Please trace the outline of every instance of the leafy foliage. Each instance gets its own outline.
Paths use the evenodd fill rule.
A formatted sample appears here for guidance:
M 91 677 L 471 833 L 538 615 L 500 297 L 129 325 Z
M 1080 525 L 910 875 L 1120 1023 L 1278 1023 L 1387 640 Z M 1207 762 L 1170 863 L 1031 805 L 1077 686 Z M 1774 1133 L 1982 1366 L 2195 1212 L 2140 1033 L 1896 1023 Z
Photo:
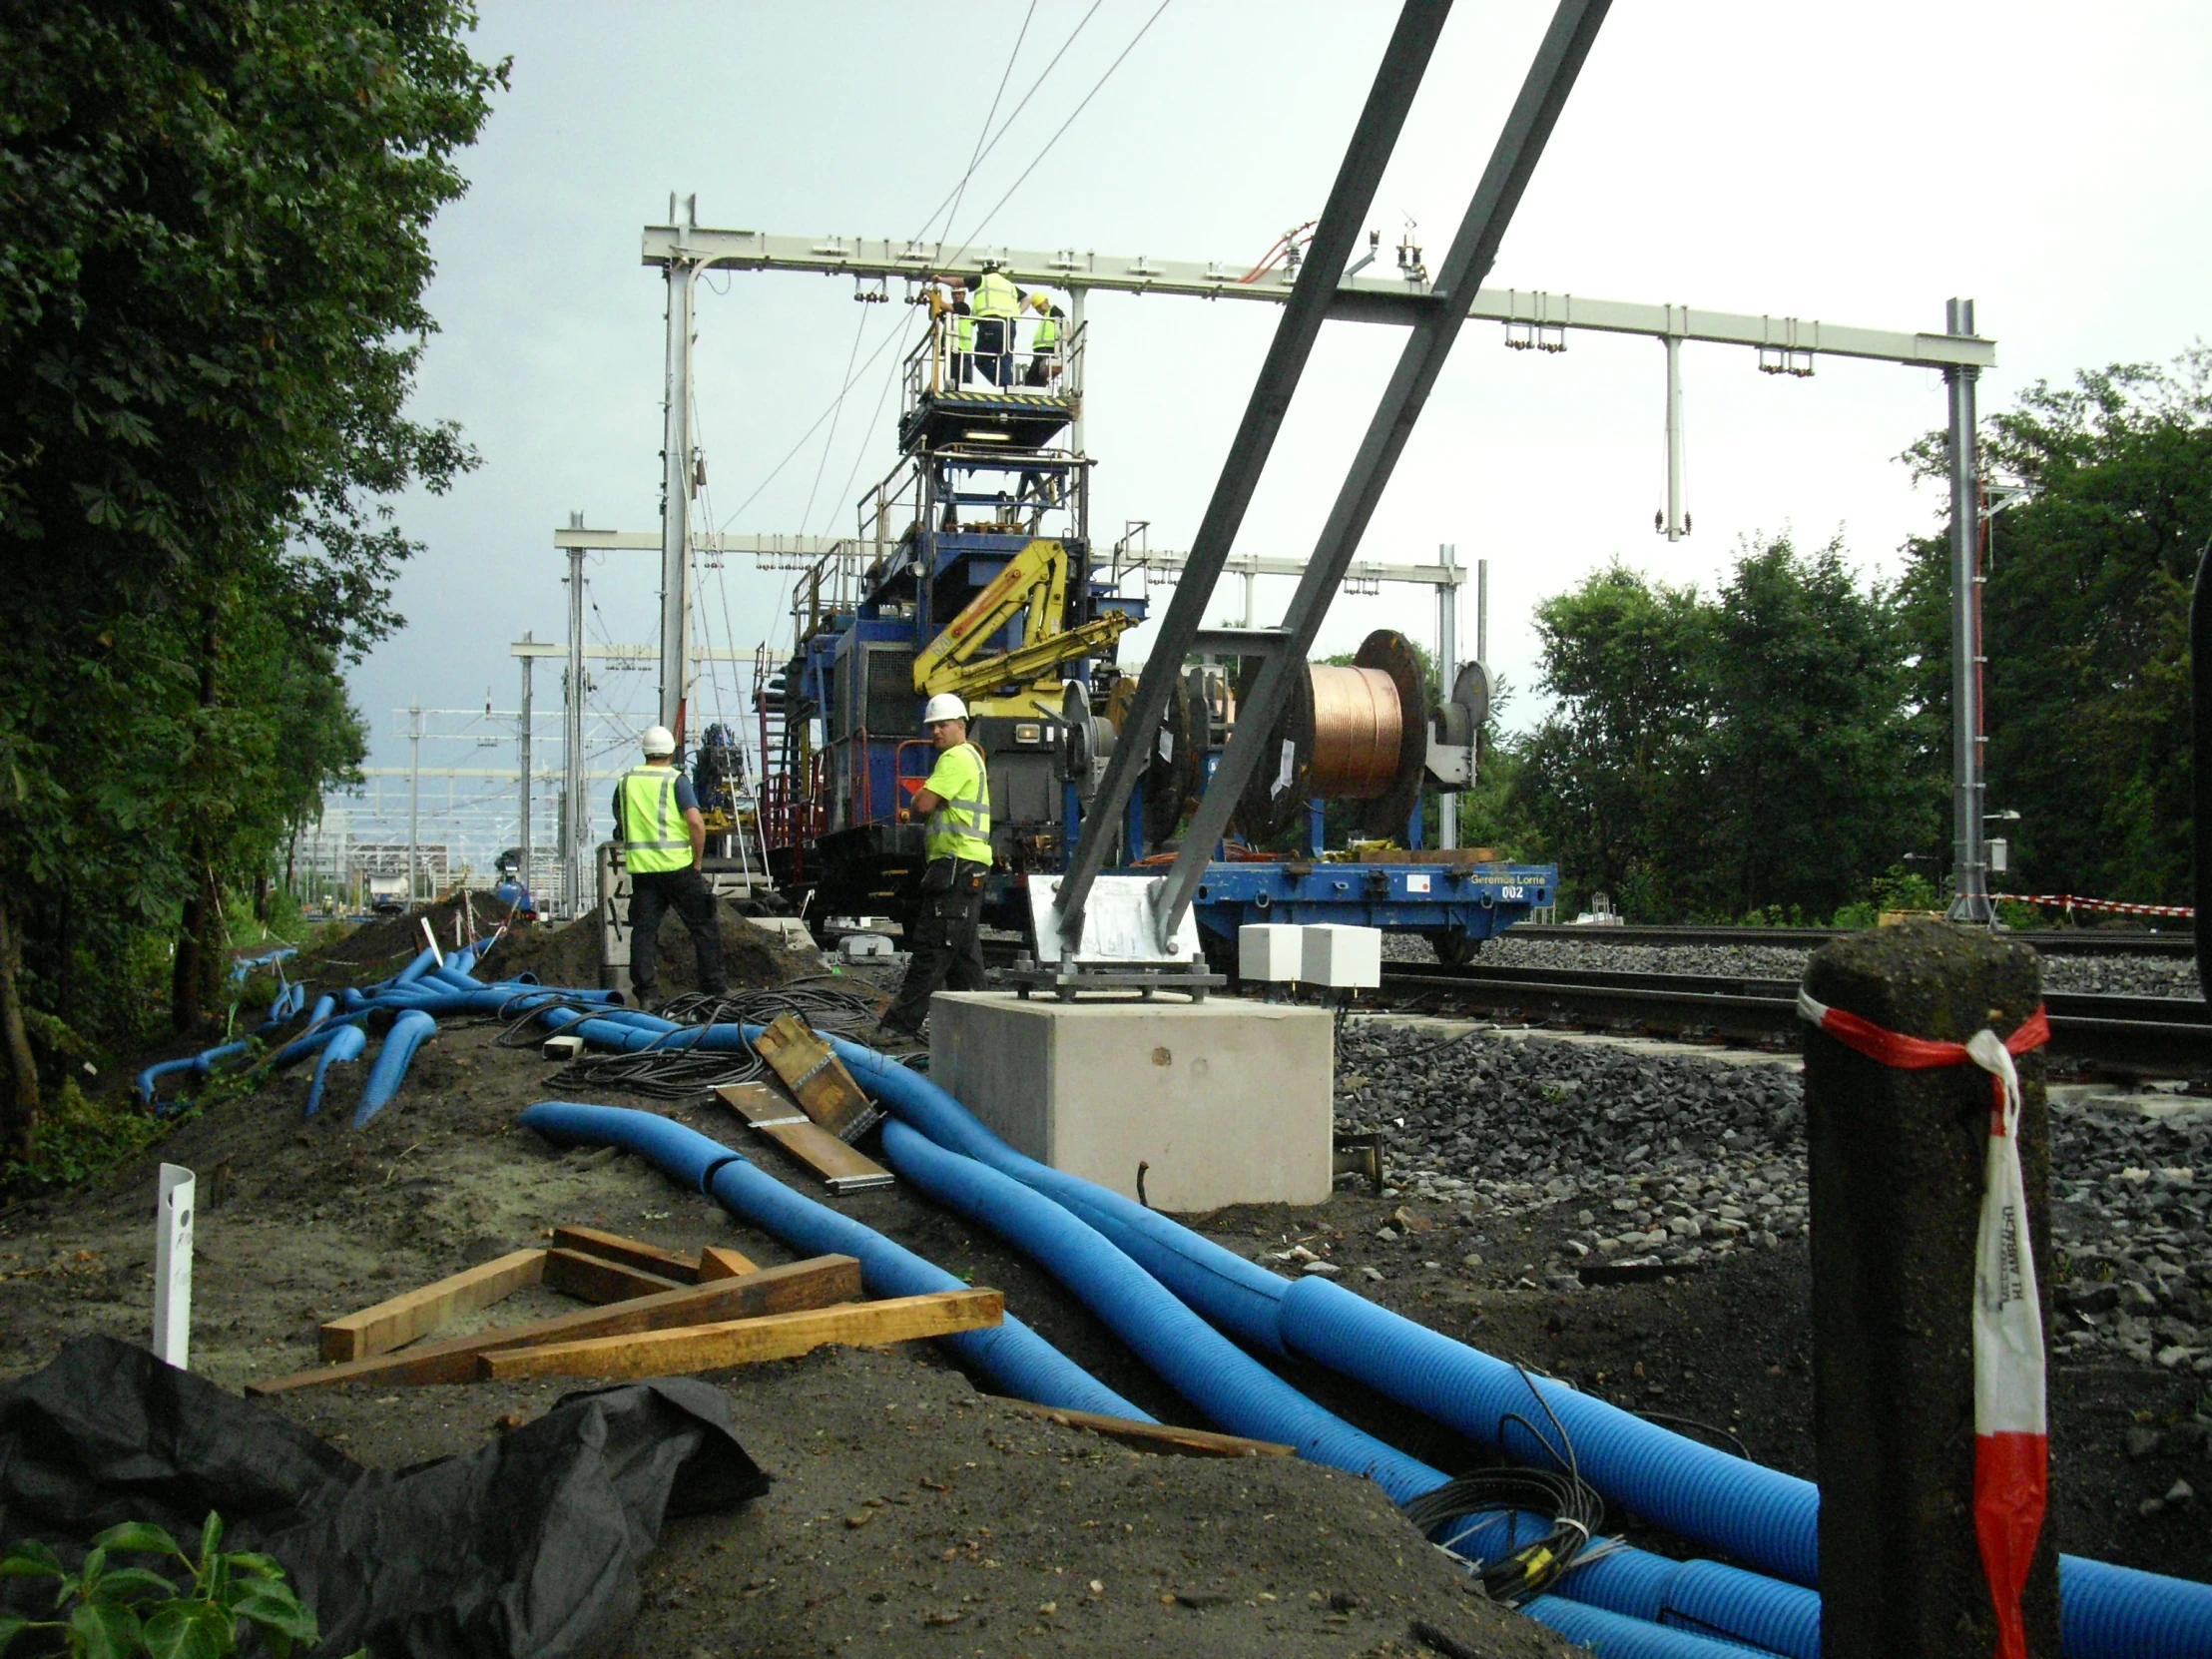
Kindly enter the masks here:
M 11 1038 L 7 1138 L 20 1154 L 32 1129 L 11 1012 L 19 1001 L 124 1039 L 145 1034 L 144 941 L 168 933 L 179 945 L 173 985 L 182 1024 L 203 1013 L 222 945 L 221 891 L 266 873 L 276 849 L 359 761 L 366 738 L 339 669 L 400 623 L 388 604 L 391 575 L 412 550 L 388 502 L 410 483 L 441 490 L 474 459 L 451 425 L 418 423 L 403 412 L 432 320 L 424 307 L 432 217 L 466 188 L 454 158 L 477 135 L 506 72 L 469 56 L 470 7 L 455 0 L 24 0 L 0 17 L 0 551 L 19 579 L 0 584 L 0 632 L 12 645 L 0 689 L 0 1025 Z
M 1615 565 L 1538 607 L 1543 690 L 1557 704 L 1504 762 L 1509 784 L 1497 811 L 1504 839 L 1561 861 L 1563 879 L 1581 893 L 1607 889 L 1628 913 L 1642 918 L 1775 916 L 1820 919 L 1866 895 L 1868 876 L 1919 843 L 1928 807 L 1910 788 L 1911 706 L 1896 595 L 1883 588 L 1860 590 L 1835 543 L 1809 556 L 1782 537 L 1742 553 L 1729 580 L 1712 600 Z
M 2167 366 L 2121 364 L 2078 374 L 2070 387 L 2038 382 L 1985 424 L 1985 462 L 2030 487 L 2033 498 L 1990 521 L 1983 594 L 1988 804 L 2022 814 L 2011 833 L 2014 887 L 2150 902 L 2184 902 L 2191 870 L 2188 610 L 2197 561 L 2212 534 L 2212 350 L 2198 344 Z M 1915 541 L 1905 588 L 1907 622 L 1918 649 L 1918 699 L 1931 713 L 1925 743 L 1937 776 L 1948 775 L 1949 553 L 1942 537 Z M 1934 433 L 1906 457 L 1926 477 L 1944 467 L 1943 437 Z
M 42 1620 L 0 1608 L 0 1655 L 26 1636 L 38 1651 L 67 1654 L 72 1659 L 220 1659 L 238 1652 L 248 1630 L 277 1659 L 313 1649 L 320 1639 L 314 1616 L 287 1587 L 281 1566 L 270 1556 L 251 1552 L 221 1553 L 222 1521 L 211 1511 L 203 1528 L 197 1555 L 188 1554 L 165 1529 L 145 1522 L 126 1522 L 98 1534 L 81 1567 L 72 1573 L 50 1547 L 33 1539 L 20 1542 L 0 1556 L 0 1578 L 54 1579 L 53 1618 Z M 155 1558 L 163 1568 L 115 1564 L 115 1557 Z M 189 1581 L 181 1587 L 168 1574 L 174 1561 Z

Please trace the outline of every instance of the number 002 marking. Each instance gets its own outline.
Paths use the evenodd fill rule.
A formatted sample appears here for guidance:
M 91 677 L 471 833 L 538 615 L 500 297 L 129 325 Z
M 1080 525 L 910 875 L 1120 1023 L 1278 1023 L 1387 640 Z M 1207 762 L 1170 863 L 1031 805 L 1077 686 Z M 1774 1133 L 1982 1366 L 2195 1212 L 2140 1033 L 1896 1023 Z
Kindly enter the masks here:
M 1519 886 L 1506 886 L 1501 889 L 1501 897 L 1507 901 L 1524 901 L 1526 897 L 1525 887 Z

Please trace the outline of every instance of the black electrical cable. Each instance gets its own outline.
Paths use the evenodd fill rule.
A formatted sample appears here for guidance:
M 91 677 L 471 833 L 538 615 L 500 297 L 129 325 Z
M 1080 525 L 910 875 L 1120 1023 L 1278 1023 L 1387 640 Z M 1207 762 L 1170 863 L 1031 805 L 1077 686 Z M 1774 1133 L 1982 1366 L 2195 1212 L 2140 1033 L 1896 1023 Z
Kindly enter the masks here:
M 1728 1449 L 1748 1461 L 1753 1459 L 1744 1441 L 1732 1431 L 1720 1425 L 1678 1414 L 1646 1409 L 1636 1409 L 1635 1414 L 1657 1423 L 1692 1430 L 1726 1442 Z
M 1468 1560 L 1475 1579 L 1491 1598 L 1513 1606 L 1542 1592 L 1574 1564 L 1603 1524 L 1602 1497 L 1581 1477 L 1570 1437 L 1523 1368 L 1515 1366 L 1558 1435 L 1558 1446 L 1519 1413 L 1507 1413 L 1499 1424 L 1519 1423 L 1564 1466 L 1556 1470 L 1506 1466 L 1462 1475 L 1400 1505 L 1408 1520 L 1426 1536 L 1440 1533 L 1439 1546 Z M 1482 1523 L 1506 1516 L 1504 1547 L 1480 1558 L 1470 1558 L 1457 1546 Z M 1550 1516 L 1550 1525 L 1539 1536 L 1523 1538 L 1519 1514 L 1529 1511 Z

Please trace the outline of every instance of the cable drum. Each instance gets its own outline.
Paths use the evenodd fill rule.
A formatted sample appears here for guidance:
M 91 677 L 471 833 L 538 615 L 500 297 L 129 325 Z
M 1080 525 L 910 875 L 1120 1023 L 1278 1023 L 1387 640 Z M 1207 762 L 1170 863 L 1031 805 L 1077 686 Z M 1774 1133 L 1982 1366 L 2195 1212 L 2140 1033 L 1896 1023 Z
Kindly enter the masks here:
M 1271 839 L 1295 824 L 1310 799 L 1363 804 L 1355 822 L 1362 835 L 1401 836 L 1419 789 L 1426 752 L 1425 676 L 1417 655 L 1403 634 L 1380 629 L 1365 639 L 1351 666 L 1311 663 L 1296 677 L 1238 807 L 1239 831 L 1256 842 Z

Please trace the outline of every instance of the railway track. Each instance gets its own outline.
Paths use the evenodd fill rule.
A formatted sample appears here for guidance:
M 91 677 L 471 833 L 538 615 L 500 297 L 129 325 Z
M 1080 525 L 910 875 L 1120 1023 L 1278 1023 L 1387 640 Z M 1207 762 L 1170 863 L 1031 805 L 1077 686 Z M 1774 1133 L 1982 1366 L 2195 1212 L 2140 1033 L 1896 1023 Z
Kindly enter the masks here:
M 1852 930 L 1838 928 L 1658 925 L 1588 925 L 1520 923 L 1500 937 L 1570 941 L 1587 944 L 1768 946 L 1786 948 L 1815 948 Z M 2086 929 L 2033 929 L 2006 934 L 2047 954 L 2080 955 L 2136 954 L 2175 957 L 2194 956 L 2193 938 L 2189 932 Z
M 1758 1046 L 1796 1046 L 1803 1032 L 1796 1010 L 1797 981 L 1739 976 L 1501 968 L 1476 964 L 1463 966 L 1384 964 L 1382 992 L 1397 1005 L 1428 1004 L 1432 1010 L 1564 1021 L 1600 1029 L 1656 1035 L 1699 1035 Z M 2212 1008 L 2201 1000 L 2050 991 L 2046 995 L 2054 1056 L 2123 1071 L 2191 1073 L 2212 1068 Z

